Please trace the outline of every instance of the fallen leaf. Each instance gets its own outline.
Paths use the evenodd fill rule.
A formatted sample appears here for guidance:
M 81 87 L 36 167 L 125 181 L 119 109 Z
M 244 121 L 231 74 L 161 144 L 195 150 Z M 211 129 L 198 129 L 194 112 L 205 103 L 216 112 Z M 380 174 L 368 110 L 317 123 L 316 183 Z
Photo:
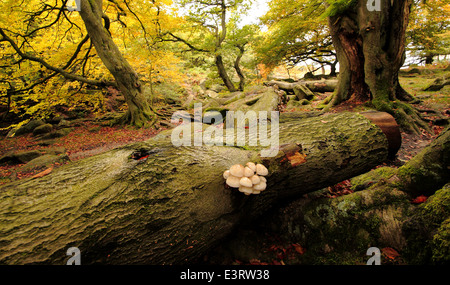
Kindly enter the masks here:
M 306 155 L 302 154 L 298 153 L 300 152 L 296 152 L 292 155 L 287 155 L 287 157 L 289 160 L 292 166 L 294 167 L 298 165 L 306 162 Z
M 40 178 L 47 175 L 52 172 L 53 168 L 54 167 L 51 167 L 47 169 L 33 176 L 32 175 L 32 179 L 36 178 Z
M 382 251 L 386 256 L 388 258 L 393 260 L 394 259 L 401 255 L 394 249 L 389 247 L 386 247 L 382 249 Z
M 423 195 L 416 197 L 415 199 L 410 202 L 414 204 L 419 204 L 425 202 L 427 199 L 427 197 Z

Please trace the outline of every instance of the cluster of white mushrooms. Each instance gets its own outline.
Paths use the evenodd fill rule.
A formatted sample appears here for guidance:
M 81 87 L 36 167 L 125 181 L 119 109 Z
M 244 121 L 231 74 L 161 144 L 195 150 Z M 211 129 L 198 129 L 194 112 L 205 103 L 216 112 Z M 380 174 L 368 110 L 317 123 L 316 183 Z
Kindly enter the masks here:
M 240 189 L 238 190 L 246 195 L 254 194 L 258 194 L 262 191 L 266 189 L 266 183 L 267 181 L 265 177 L 268 173 L 268 169 L 263 165 L 249 162 L 244 166 L 240 164 L 233 165 L 230 169 L 225 171 L 223 174 L 224 179 L 226 179 L 226 184 L 231 187 Z

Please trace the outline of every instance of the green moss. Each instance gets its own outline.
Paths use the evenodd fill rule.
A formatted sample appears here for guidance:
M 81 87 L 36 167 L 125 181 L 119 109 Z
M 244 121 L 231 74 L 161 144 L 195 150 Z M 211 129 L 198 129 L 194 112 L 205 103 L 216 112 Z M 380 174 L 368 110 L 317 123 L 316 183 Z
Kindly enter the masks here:
M 389 167 L 381 167 L 366 173 L 358 176 L 351 179 L 351 185 L 352 183 L 351 189 L 354 191 L 359 191 L 368 188 L 369 186 L 378 182 L 381 180 L 386 180 L 396 173 L 397 169 Z
M 443 220 L 450 216 L 450 184 L 448 184 L 434 194 L 434 195 L 430 196 L 426 203 L 420 205 L 420 210 L 424 215 L 425 218 L 431 223 L 435 225 L 442 224 Z
M 433 195 L 429 197 L 427 201 L 415 207 L 413 214 L 405 223 L 402 230 L 406 238 L 407 244 L 406 250 L 402 254 L 407 260 L 409 264 L 435 264 L 448 263 L 450 259 L 449 251 L 450 249 L 450 229 L 449 225 L 450 211 L 450 184 L 447 184 Z
M 433 238 L 432 249 L 432 259 L 434 263 L 439 264 L 448 264 L 450 261 L 450 218 L 447 218 L 438 229 L 437 234 L 435 234 Z
M 406 165 L 398 169 L 397 175 L 400 179 L 398 185 L 402 190 L 409 191 L 413 190 L 424 193 L 427 193 L 433 189 L 436 182 L 442 180 L 440 172 L 443 173 L 440 164 L 435 164 L 436 168 L 430 167 L 426 168 L 419 165 L 411 165 Z M 407 190 L 405 187 L 412 188 Z

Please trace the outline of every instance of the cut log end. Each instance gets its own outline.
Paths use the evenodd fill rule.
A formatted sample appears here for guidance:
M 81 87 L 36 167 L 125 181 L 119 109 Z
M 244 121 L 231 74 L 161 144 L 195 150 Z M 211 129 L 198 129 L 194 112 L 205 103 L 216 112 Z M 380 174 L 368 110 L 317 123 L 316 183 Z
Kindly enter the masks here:
M 361 112 L 360 114 L 367 118 L 380 128 L 385 135 L 388 141 L 388 157 L 391 159 L 395 158 L 396 155 L 402 144 L 402 140 L 399 126 L 396 121 L 394 117 L 389 114 L 385 112 L 369 111 L 365 112 Z

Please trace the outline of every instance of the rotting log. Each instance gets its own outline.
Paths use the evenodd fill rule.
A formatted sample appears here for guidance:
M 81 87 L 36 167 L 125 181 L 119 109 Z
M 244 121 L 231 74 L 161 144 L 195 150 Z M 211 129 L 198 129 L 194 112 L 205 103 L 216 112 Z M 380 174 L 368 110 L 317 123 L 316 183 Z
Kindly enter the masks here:
M 443 76 L 445 77 L 435 79 L 434 81 L 427 86 L 423 88 L 423 91 L 437 91 L 441 90 L 444 86 L 449 85 L 450 85 L 450 75 Z
M 263 84 L 267 86 L 272 86 L 277 85 L 279 89 L 284 91 L 290 94 L 295 94 L 295 86 L 301 86 L 301 88 L 306 88 L 313 92 L 317 92 L 321 93 L 328 92 L 333 92 L 337 86 L 338 80 L 334 79 L 330 79 L 326 80 L 320 80 L 306 81 L 288 82 L 271 80 Z
M 279 126 L 280 150 L 277 156 L 272 158 L 260 158 L 258 147 L 247 148 L 226 146 L 174 147 L 171 141 L 171 130 L 165 131 L 150 140 L 125 146 L 57 168 L 42 178 L 21 180 L 0 186 L 0 264 L 65 264 L 68 258 L 66 252 L 69 247 L 77 247 L 81 250 L 81 264 L 183 264 L 195 259 L 222 240 L 241 222 L 251 220 L 259 216 L 281 199 L 291 199 L 366 172 L 388 158 L 388 141 L 381 129 L 363 116 L 355 113 L 297 116 L 293 114 L 281 116 Z M 269 170 L 267 189 L 258 195 L 246 196 L 234 189 L 227 188 L 222 177 L 222 172 L 237 163 L 244 164 L 249 161 L 264 163 Z
M 379 171 L 380 167 L 364 175 L 378 176 L 377 180 L 370 184 L 363 190 L 331 199 L 313 193 L 291 202 L 271 216 L 265 224 L 270 230 L 274 230 L 292 243 L 297 243 L 306 249 L 305 254 L 299 257 L 298 264 L 365 264 L 370 257 L 366 255 L 367 249 L 372 246 L 395 249 L 401 255 L 394 261 L 395 257 L 387 257 L 383 254 L 381 264 L 413 264 L 417 265 L 448 264 L 450 260 L 449 226 L 450 220 L 450 209 L 449 205 L 450 185 L 448 178 L 450 174 L 450 129 L 447 128 L 442 134 L 421 151 L 417 156 L 399 168 L 387 168 L 382 176 L 371 174 Z M 423 203 L 414 202 L 416 197 L 424 194 L 429 198 Z

